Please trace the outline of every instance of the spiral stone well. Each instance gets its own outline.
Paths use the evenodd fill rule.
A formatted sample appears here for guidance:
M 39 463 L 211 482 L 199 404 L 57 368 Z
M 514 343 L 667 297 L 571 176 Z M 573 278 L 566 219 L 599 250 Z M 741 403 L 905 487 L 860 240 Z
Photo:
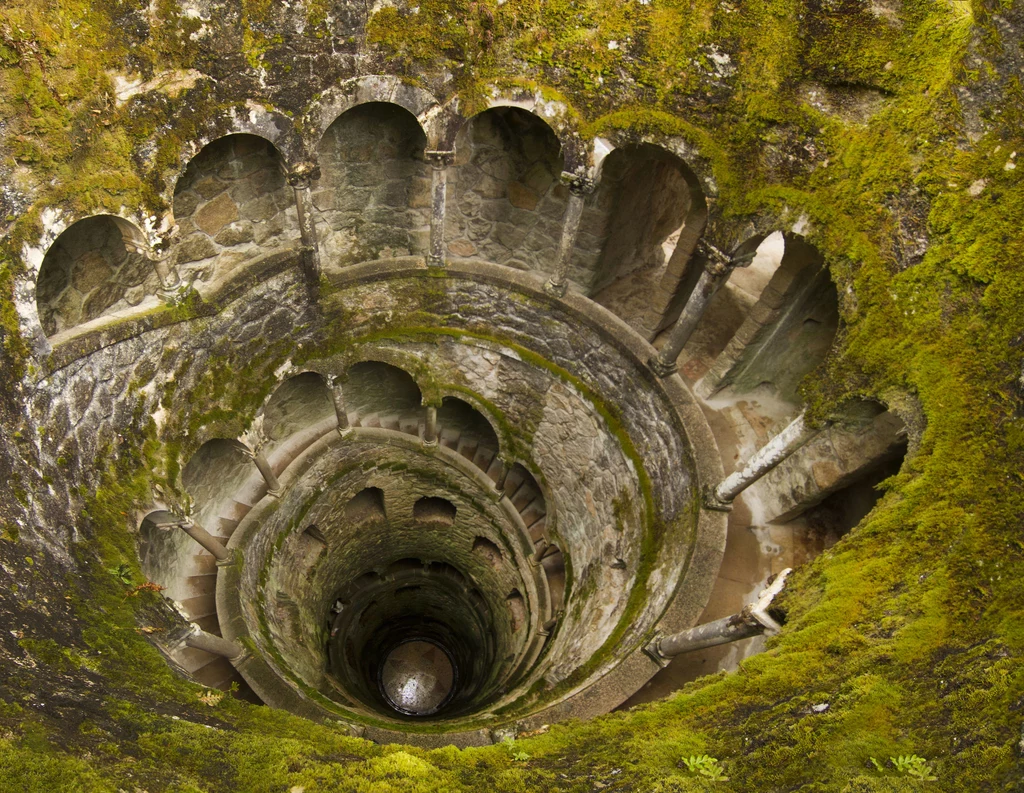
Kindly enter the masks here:
M 659 381 L 645 370 L 642 341 L 603 309 L 579 298 L 551 299 L 533 276 L 479 261 L 452 266 L 441 279 L 413 258 L 334 269 L 324 314 L 346 318 L 346 332 L 335 337 L 333 354 L 288 361 L 240 439 L 207 439 L 181 473 L 193 521 L 222 538 L 231 557 L 203 568 L 215 583 L 215 598 L 181 600 L 217 616 L 206 625 L 246 649 L 232 664 L 261 701 L 312 717 L 348 720 L 382 740 L 400 732 L 423 741 L 481 742 L 505 722 L 528 723 L 599 712 L 623 700 L 660 667 L 640 649 L 645 634 L 684 626 L 707 593 L 721 541 L 721 515 L 696 512 L 694 437 L 708 445 L 708 433 L 685 390 Z M 176 529 L 149 517 L 143 524 L 143 562 L 149 575 L 176 594 L 197 576 L 195 544 L 163 538 Z M 399 683 L 391 657 L 413 642 L 436 650 L 446 687 L 424 708 L 397 706 L 389 690 L 425 688 L 421 670 L 407 660 Z M 382 335 L 373 325 L 379 314 L 416 317 L 416 325 Z M 221 683 L 233 678 L 220 658 L 212 663 Z M 186 661 L 196 648 L 168 649 Z

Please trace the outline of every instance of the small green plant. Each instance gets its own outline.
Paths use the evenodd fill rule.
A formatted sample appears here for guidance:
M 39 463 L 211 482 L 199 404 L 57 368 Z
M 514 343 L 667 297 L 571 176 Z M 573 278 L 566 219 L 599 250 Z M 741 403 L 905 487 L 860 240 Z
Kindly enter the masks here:
M 687 758 L 683 758 L 683 762 L 689 772 L 714 781 L 728 781 L 729 777 L 725 776 L 725 770 L 720 764 L 718 759 L 706 754 L 698 756 L 694 755 Z
M 502 742 L 509 752 L 513 760 L 520 762 L 524 762 L 530 759 L 531 755 L 524 751 L 516 751 L 516 741 L 511 737 L 506 737 Z
M 927 764 L 927 760 L 915 754 L 910 755 L 901 755 L 897 757 L 890 757 L 890 761 L 897 772 L 919 780 L 928 781 L 937 781 L 938 777 L 933 774 L 933 768 Z M 886 767 L 875 758 L 871 756 L 870 760 L 877 770 L 884 772 Z
M 132 579 L 130 565 L 123 563 L 118 566 L 119 567 L 109 569 L 108 572 L 120 581 L 124 585 L 129 587 L 132 583 Z

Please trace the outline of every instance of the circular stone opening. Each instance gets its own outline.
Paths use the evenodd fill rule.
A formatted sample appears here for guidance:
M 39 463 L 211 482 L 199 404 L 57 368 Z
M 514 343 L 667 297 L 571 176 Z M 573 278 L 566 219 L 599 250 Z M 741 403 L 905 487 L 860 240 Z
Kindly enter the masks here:
M 412 716 L 426 716 L 437 712 L 447 703 L 455 689 L 457 671 L 449 652 L 442 646 L 427 639 L 412 639 L 400 643 L 387 653 L 379 673 L 380 690 L 388 704 L 400 713 Z

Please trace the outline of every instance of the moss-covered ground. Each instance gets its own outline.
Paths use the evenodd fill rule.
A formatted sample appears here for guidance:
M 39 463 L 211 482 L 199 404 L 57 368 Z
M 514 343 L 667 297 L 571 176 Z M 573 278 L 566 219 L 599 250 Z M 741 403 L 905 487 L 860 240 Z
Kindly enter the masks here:
M 175 677 L 139 632 L 161 618 L 158 598 L 109 572 L 135 559 L 123 526 L 132 501 L 130 466 L 111 476 L 111 487 L 82 520 L 82 577 L 61 583 L 69 602 L 48 607 L 69 623 L 57 639 L 21 645 L 21 663 L 6 668 L 0 712 L 0 786 L 5 790 L 353 791 L 722 790 L 752 791 L 1017 790 L 1024 788 L 1021 726 L 1024 719 L 1024 410 L 1021 377 L 1024 331 L 1024 185 L 1016 154 L 1024 151 L 1024 93 L 1020 81 L 1021 9 L 1007 0 L 830 1 L 602 0 L 423 0 L 416 6 L 385 6 L 370 19 L 367 42 L 390 69 L 437 87 L 444 69 L 469 108 L 494 85 L 529 85 L 566 102 L 583 130 L 680 135 L 699 147 L 713 168 L 724 223 L 757 213 L 794 221 L 804 216 L 840 290 L 844 328 L 835 353 L 805 390 L 820 416 L 851 398 L 876 398 L 921 416 L 911 454 L 876 509 L 850 535 L 793 577 L 785 632 L 735 674 L 702 679 L 660 703 L 485 749 L 425 751 L 340 738 L 337 730 L 224 698 L 216 703 Z M 154 94 L 118 107 L 109 70 L 154 72 L 232 63 L 260 98 L 258 73 L 288 54 L 270 34 L 271 3 L 225 3 L 226 14 L 247 32 L 204 44 L 198 19 L 171 0 L 154 3 L 155 23 L 141 3 L 14 0 L 0 9 L 0 228 L 6 234 L 0 268 L 4 411 L 17 404 L 26 351 L 8 298 L 21 244 L 38 234 L 41 207 L 53 204 L 88 212 L 138 204 L 159 210 L 163 176 L 206 113 L 229 101 L 202 82 L 177 101 Z M 25 551 L 11 526 L 0 535 L 6 603 L 45 586 L 46 560 Z M 296 3 L 309 23 L 307 38 L 333 38 L 339 52 L 362 39 L 338 21 L 363 18 L 341 3 Z M 928 759 L 938 780 L 915 783 L 884 760 L 911 752 Z M 707 783 L 685 769 L 682 758 L 705 753 L 718 757 L 730 781 Z M 831 109 L 801 101 L 813 87 L 833 97 Z M 4 633 L 24 630 L 13 616 Z

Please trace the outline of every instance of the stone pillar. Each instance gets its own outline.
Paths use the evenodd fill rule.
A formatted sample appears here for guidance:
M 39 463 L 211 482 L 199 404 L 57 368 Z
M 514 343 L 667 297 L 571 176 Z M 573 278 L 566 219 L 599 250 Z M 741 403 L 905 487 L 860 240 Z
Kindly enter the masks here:
M 427 410 L 426 422 L 423 441 L 426 446 L 435 446 L 438 442 L 437 419 L 437 410 L 436 406 L 428 405 Z
M 246 453 L 255 464 L 267 486 L 269 495 L 276 497 L 280 495 L 281 491 L 280 483 L 273 471 L 269 462 L 259 447 L 255 449 L 245 449 Z
M 511 469 L 511 465 L 502 460 L 500 461 L 502 468 L 494 487 L 496 492 L 502 495 L 504 494 L 504 490 L 508 475 Z
M 430 229 L 430 246 L 427 258 L 427 265 L 433 267 L 443 267 L 445 263 L 444 232 L 446 217 L 446 194 L 447 168 L 454 162 L 455 151 L 427 150 L 424 155 L 432 168 L 432 203 Z
M 568 186 L 570 193 L 568 204 L 564 217 L 554 275 L 546 282 L 544 289 L 547 293 L 557 297 L 563 296 L 567 288 L 567 275 L 583 211 L 586 196 L 594 190 L 595 184 L 589 177 L 563 172 L 561 176 L 563 182 Z
M 766 633 L 775 635 L 782 627 L 767 613 L 767 609 L 784 586 L 791 569 L 787 568 L 781 572 L 761 594 L 757 602 L 746 606 L 739 613 L 665 637 L 656 637 L 644 650 L 660 663 L 677 655 Z
M 159 529 L 174 528 L 179 528 L 214 556 L 219 562 L 228 560 L 232 558 L 231 554 L 221 541 L 213 536 L 202 526 L 189 519 L 182 518 L 175 521 L 155 524 Z
M 157 292 L 160 297 L 167 299 L 176 297 L 176 290 L 181 284 L 178 274 L 170 265 L 171 251 L 167 251 L 162 254 L 157 252 L 152 248 L 122 234 L 126 250 L 131 254 L 139 255 L 152 263 L 159 285 Z
M 705 259 L 704 269 L 676 323 L 670 331 L 667 340 L 658 355 L 650 359 L 649 366 L 659 377 L 668 377 L 677 371 L 677 358 L 703 316 L 712 298 L 719 288 L 724 284 L 736 263 L 730 261 L 728 257 L 717 248 L 704 241 L 701 245 L 701 252 Z
M 214 556 L 218 562 L 230 560 L 232 558 L 230 552 L 222 543 L 222 542 L 209 533 L 204 527 L 190 520 L 185 520 L 178 524 L 179 528 L 183 531 Z
M 304 273 L 310 286 L 315 289 L 319 287 L 321 268 L 315 221 L 312 211 L 311 183 L 320 178 L 320 170 L 317 163 L 299 163 L 287 177 L 288 183 L 293 188 L 301 238 L 301 253 Z
M 735 497 L 795 452 L 821 430 L 807 425 L 804 411 L 763 447 L 755 453 L 742 470 L 735 472 L 722 481 L 708 497 L 708 506 L 712 508 L 728 508 Z
M 185 637 L 185 645 L 229 659 L 233 664 L 240 662 L 246 656 L 246 650 L 241 644 L 209 633 L 197 628 Z
M 351 429 L 349 422 L 345 405 L 343 388 L 342 383 L 340 378 L 336 376 L 328 376 L 327 383 L 331 391 L 337 422 L 338 433 L 343 436 L 347 435 Z

